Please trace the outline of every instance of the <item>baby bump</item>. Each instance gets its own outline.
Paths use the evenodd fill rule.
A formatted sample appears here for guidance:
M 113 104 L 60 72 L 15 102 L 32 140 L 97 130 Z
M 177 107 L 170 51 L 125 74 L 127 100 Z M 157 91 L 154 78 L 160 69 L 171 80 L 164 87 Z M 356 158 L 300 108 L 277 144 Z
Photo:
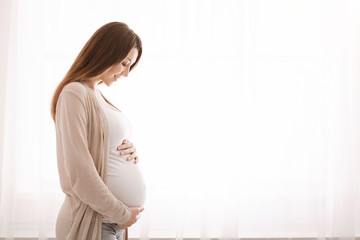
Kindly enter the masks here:
M 122 161 L 117 164 L 116 168 L 109 172 L 107 179 L 107 184 L 111 192 L 121 201 L 127 206 L 130 207 L 143 206 L 145 201 L 146 190 L 145 185 L 144 178 L 140 169 L 138 165 L 134 164 L 133 161 L 126 162 Z

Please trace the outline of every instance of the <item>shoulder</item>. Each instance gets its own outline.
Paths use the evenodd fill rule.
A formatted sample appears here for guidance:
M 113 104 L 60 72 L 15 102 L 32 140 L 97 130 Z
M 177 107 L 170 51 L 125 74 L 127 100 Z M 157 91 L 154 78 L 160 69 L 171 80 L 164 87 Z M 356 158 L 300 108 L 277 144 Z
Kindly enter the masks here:
M 69 102 L 67 103 L 81 102 L 85 107 L 90 100 L 89 93 L 85 85 L 79 82 L 73 82 L 68 84 L 62 89 L 58 101 Z
M 78 96 L 85 95 L 87 94 L 87 90 L 83 83 L 77 82 L 72 82 L 68 84 L 63 88 L 63 89 L 61 93 L 72 93 L 77 95 Z
M 86 86 L 83 84 L 79 82 L 72 82 L 68 84 L 61 90 L 60 97 L 70 96 L 74 96 L 82 101 L 90 100 L 89 99 L 89 91 L 88 91 Z

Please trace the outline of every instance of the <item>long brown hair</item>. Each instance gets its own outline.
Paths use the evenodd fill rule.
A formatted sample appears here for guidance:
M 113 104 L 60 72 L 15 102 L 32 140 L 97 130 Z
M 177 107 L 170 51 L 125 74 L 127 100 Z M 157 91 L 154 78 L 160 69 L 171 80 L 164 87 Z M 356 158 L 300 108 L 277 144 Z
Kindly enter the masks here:
M 127 24 L 120 22 L 113 22 L 106 24 L 97 30 L 86 43 L 63 79 L 57 87 L 54 93 L 51 104 L 51 115 L 55 123 L 56 107 L 59 96 L 63 88 L 69 83 L 77 81 L 86 81 L 93 77 L 98 76 L 110 67 L 121 62 L 134 46 L 138 51 L 138 55 L 134 64 L 130 67 L 130 71 L 135 67 L 141 58 L 142 50 L 142 43 L 140 37 L 129 28 Z

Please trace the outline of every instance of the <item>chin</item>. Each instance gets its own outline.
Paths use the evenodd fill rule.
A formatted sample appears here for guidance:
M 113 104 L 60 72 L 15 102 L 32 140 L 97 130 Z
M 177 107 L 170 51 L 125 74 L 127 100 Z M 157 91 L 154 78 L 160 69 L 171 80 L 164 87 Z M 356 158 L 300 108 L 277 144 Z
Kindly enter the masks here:
M 114 81 L 109 81 L 111 82 L 104 82 L 105 85 L 109 87 L 110 86 L 112 85 Z

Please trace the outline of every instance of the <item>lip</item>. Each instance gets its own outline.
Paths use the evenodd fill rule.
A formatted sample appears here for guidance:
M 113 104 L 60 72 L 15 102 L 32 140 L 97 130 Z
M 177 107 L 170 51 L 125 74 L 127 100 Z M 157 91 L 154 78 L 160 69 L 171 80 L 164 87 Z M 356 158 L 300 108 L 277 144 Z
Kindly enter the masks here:
M 114 77 L 115 81 L 122 77 L 120 72 L 119 74 L 115 74 Z

